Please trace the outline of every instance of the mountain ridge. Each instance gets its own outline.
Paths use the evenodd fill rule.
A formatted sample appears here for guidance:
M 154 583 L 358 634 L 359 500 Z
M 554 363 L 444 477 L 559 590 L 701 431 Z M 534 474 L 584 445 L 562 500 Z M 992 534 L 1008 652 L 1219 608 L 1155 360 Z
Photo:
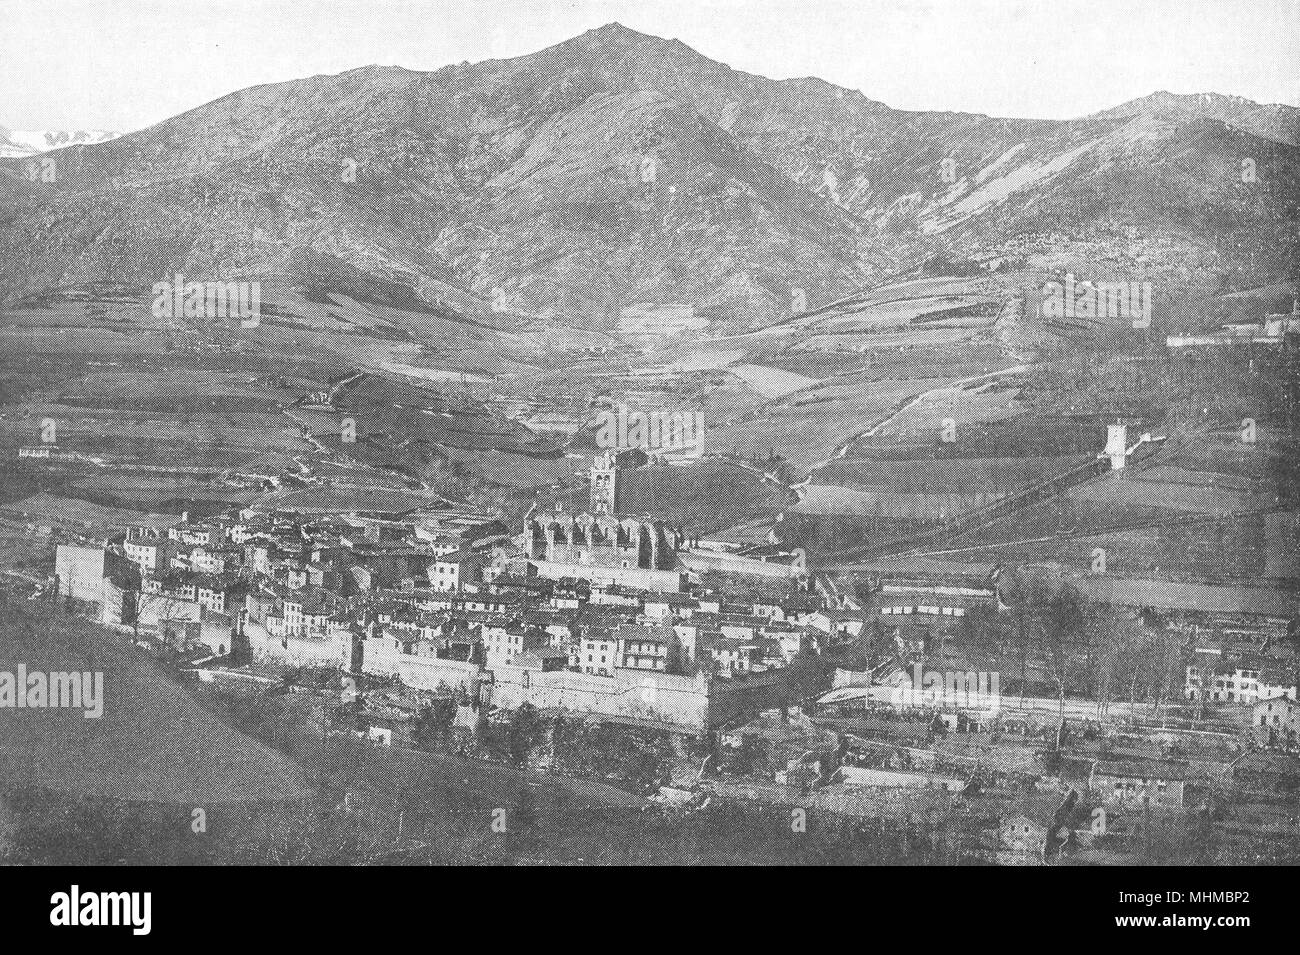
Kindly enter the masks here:
M 771 80 L 715 62 L 681 43 L 611 24 L 525 56 L 418 71 L 374 64 L 337 74 L 249 87 L 102 145 L 52 152 L 61 173 L 56 183 L 20 183 L 0 169 L 0 281 L 9 297 L 72 281 L 124 278 L 145 283 L 155 274 L 252 274 L 289 267 L 295 246 L 335 259 L 380 281 L 407 285 L 431 306 L 444 285 L 478 303 L 457 308 L 613 328 L 630 304 L 690 301 L 708 320 L 741 329 L 779 319 L 801 291 L 811 305 L 849 293 L 878 277 L 934 256 L 996 258 L 1025 235 L 1064 233 L 1074 240 L 1132 244 L 1126 230 L 1154 229 L 1147 242 L 1175 242 L 1179 269 L 1229 271 L 1247 262 L 1261 280 L 1288 276 L 1300 157 L 1285 135 L 1293 116 L 1237 97 L 1197 99 L 1157 93 L 1078 120 L 1010 119 L 963 113 L 901 111 L 814 77 Z M 1212 261 L 1190 248 L 1209 221 L 1226 237 Z M 1265 210 L 1257 193 L 1239 188 L 1245 158 L 1271 190 Z

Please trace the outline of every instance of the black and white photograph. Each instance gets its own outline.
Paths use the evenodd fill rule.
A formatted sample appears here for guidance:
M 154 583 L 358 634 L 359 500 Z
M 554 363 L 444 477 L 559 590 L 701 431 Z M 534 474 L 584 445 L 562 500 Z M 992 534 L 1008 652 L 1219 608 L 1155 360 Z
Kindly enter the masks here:
M 1027 876 L 1034 893 L 1110 871 L 1097 917 L 1215 932 L 1252 925 L 1233 873 L 1300 862 L 1300 1 L 1264 0 L 0 0 L 0 860 L 9 875 L 72 872 L 30 917 L 43 924 L 145 935 L 169 902 L 114 889 L 113 870 L 208 866 L 233 891 L 244 867 L 780 866 L 926 869 L 926 899 Z M 1160 881 L 1118 876 L 1161 866 Z

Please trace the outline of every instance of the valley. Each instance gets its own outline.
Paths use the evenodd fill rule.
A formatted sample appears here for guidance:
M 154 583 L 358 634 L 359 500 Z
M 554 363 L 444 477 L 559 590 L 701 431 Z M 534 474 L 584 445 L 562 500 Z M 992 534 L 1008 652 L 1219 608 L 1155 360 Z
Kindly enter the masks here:
M 1300 678 L 1300 109 L 1227 96 L 1156 93 L 1069 121 L 901 110 L 814 78 L 774 80 L 734 70 L 680 43 L 611 24 L 531 54 L 420 71 L 382 65 L 245 88 L 135 132 L 41 140 L 0 129 L 0 632 L 50 630 L 79 669 L 92 654 L 140 711 L 100 734 L 58 725 L 59 753 L 95 755 L 63 780 L 41 761 L 31 719 L 0 748 L 0 769 L 33 822 L 20 859 L 60 859 L 55 818 L 80 797 L 113 799 L 158 826 L 193 792 L 230 803 L 231 842 L 177 859 L 270 862 L 1009 862 L 1300 859 L 1295 688 Z M 992 692 L 916 702 L 912 680 L 928 667 L 994 679 Z M 158 735 L 172 761 L 130 751 L 130 735 L 178 714 L 197 728 Z M 823 834 L 796 846 L 784 837 L 789 809 L 816 811 Z M 507 803 L 527 824 L 499 840 L 481 824 Z M 1258 802 L 1290 814 L 1274 830 L 1236 818 Z M 1094 843 L 1083 812 L 1105 805 L 1119 828 Z M 195 771 L 188 746 L 212 746 L 213 765 Z M 1222 767 L 1261 763 L 1255 778 Z

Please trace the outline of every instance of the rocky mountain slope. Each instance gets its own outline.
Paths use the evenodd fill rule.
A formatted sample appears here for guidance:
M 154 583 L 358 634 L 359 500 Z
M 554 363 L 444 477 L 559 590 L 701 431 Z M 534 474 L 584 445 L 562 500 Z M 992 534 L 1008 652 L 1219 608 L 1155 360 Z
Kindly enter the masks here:
M 112 142 L 56 150 L 54 180 L 31 182 L 18 160 L 0 164 L 0 301 L 74 283 L 111 279 L 145 287 L 177 271 L 198 279 L 274 274 L 315 293 L 335 290 L 369 301 L 378 287 L 438 312 L 488 321 L 614 328 L 629 305 L 687 303 L 716 326 L 748 328 L 839 298 L 882 276 L 905 273 L 925 259 L 1029 257 L 1076 242 L 1133 279 L 1160 265 L 1204 277 L 1233 275 L 1241 287 L 1294 277 L 1300 173 L 1295 110 L 1228 97 L 1154 96 L 1071 122 L 1006 119 L 967 114 L 903 112 L 815 79 L 774 81 L 732 70 L 675 41 L 650 37 L 614 24 L 520 59 L 450 66 L 429 74 L 381 66 L 244 90 Z

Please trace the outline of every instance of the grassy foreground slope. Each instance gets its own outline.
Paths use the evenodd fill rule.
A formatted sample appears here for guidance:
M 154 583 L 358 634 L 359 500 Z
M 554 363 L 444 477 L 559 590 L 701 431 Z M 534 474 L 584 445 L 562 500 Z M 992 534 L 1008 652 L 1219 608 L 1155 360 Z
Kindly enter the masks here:
M 30 672 L 103 672 L 103 717 L 87 720 L 80 709 L 0 709 L 0 784 L 8 787 L 31 787 L 73 795 L 200 806 L 234 802 L 296 800 L 309 795 L 300 768 L 289 758 L 221 723 L 124 638 L 116 638 L 99 627 L 33 604 L 0 598 L 0 671 L 16 672 L 20 663 Z

